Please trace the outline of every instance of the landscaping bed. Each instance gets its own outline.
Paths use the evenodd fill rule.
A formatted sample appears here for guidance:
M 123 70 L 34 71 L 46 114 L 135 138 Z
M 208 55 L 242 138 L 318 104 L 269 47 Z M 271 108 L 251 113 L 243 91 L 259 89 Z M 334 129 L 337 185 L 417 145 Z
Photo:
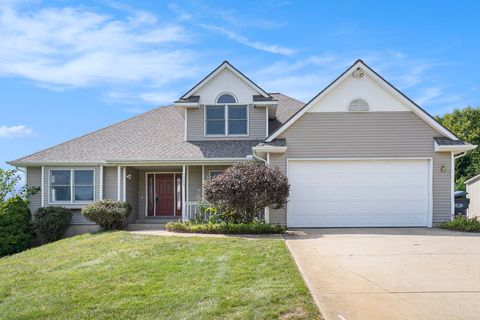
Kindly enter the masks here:
M 476 217 L 472 218 L 458 217 L 453 220 L 445 222 L 438 226 L 441 228 L 455 231 L 470 232 L 480 232 L 480 222 Z
M 5 319 L 320 319 L 320 315 L 282 239 L 267 239 L 164 237 L 139 235 L 121 231 L 87 234 L 62 240 L 0 259 L 0 318 Z
M 197 233 L 224 234 L 281 234 L 286 232 L 286 228 L 282 226 L 269 224 L 261 222 L 243 223 L 208 222 L 204 223 L 197 223 L 186 221 L 176 221 L 174 222 L 170 222 L 166 224 L 165 229 L 168 231 L 176 232 Z

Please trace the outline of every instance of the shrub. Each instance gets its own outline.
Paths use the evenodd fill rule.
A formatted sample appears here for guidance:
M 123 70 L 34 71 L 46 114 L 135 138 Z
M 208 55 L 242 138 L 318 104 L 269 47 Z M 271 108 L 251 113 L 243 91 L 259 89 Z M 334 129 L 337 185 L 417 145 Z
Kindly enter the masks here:
M 23 251 L 24 250 L 30 248 L 32 237 L 30 226 L 31 214 L 26 201 L 19 196 L 16 196 L 11 198 L 4 203 L 0 205 L 0 257 Z
M 228 212 L 229 218 L 236 221 L 251 222 L 259 211 L 267 207 L 281 208 L 286 204 L 289 193 L 289 186 L 287 177 L 276 167 L 266 165 L 255 162 L 240 162 L 227 169 L 221 174 L 208 181 L 204 182 L 204 198 L 216 207 L 226 208 L 222 212 Z
M 50 206 L 48 207 L 39 208 L 33 217 L 33 224 L 36 234 L 40 237 L 41 242 L 46 243 L 56 241 L 62 238 L 69 226 L 72 218 L 72 212 L 66 208 L 55 206 Z
M 110 200 L 102 200 L 94 202 L 93 204 L 87 206 L 82 209 L 82 215 L 83 215 L 90 220 L 96 223 L 104 230 L 118 230 L 125 229 L 128 224 L 128 218 L 131 212 L 131 207 L 129 203 L 125 202 Z
M 258 221 L 254 221 L 251 223 L 226 223 L 222 222 L 218 223 L 211 222 L 205 223 L 192 223 L 188 221 L 176 221 L 167 223 L 165 227 L 168 231 L 178 232 L 193 233 L 227 234 L 280 234 L 285 232 L 287 228 L 277 225 L 273 225 Z
M 475 232 L 480 232 L 480 222 L 477 218 L 477 217 L 470 218 L 462 217 L 458 217 L 453 220 L 442 223 L 439 227 L 443 229 L 454 230 L 454 231 Z

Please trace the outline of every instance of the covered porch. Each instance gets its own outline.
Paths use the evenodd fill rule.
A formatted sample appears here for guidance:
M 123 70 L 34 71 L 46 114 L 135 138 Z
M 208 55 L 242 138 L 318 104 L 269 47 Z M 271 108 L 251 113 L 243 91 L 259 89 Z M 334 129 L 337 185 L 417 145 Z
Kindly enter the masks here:
M 129 202 L 132 207 L 130 219 L 130 224 L 150 224 L 163 223 L 175 220 L 189 220 L 195 217 L 199 211 L 198 202 L 202 200 L 202 182 L 221 173 L 235 162 L 217 162 L 204 164 L 145 164 L 127 164 L 112 166 L 103 166 L 102 173 L 101 189 L 105 193 L 100 196 L 104 199 L 111 199 Z

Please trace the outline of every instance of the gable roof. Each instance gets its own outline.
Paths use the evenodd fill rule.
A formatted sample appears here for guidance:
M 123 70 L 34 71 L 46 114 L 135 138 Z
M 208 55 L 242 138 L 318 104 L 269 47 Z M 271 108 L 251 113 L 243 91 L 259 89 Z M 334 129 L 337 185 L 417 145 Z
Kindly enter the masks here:
M 468 185 L 473 183 L 479 180 L 480 180 L 480 174 L 479 174 L 475 176 L 464 182 L 464 183 Z
M 243 80 L 257 91 L 265 98 L 271 98 L 271 96 L 261 88 L 257 84 L 251 80 L 240 71 L 234 67 L 231 63 L 226 60 L 216 68 L 199 82 L 196 85 L 183 95 L 181 97 L 178 101 L 183 101 L 188 100 L 191 96 L 212 79 L 219 73 L 225 69 L 229 70 Z
M 440 133 L 453 140 L 460 140 L 454 134 L 437 121 L 428 113 L 409 98 L 391 84 L 372 69 L 360 59 L 359 59 L 331 83 L 321 91 L 292 116 L 277 130 L 267 138 L 267 142 L 271 141 L 276 138 L 297 120 L 319 101 L 335 88 L 340 83 L 349 76 L 353 72 L 359 68 L 368 73 L 372 78 L 377 80 L 379 83 L 383 84 L 384 88 L 394 95 L 397 98 L 401 101 L 423 120 Z
M 208 161 L 239 160 L 244 158 L 252 153 L 252 147 L 259 144 L 260 140 L 245 140 L 185 141 L 184 136 L 185 125 L 183 115 L 173 106 L 166 106 L 157 108 L 126 120 L 70 140 L 60 144 L 10 162 L 8 163 L 17 166 L 28 165 L 57 164 L 93 164 L 109 162 L 113 163 L 120 162 L 156 161 L 160 162 L 173 161 Z M 283 114 L 295 113 L 298 104 L 289 103 L 294 100 L 281 94 L 276 93 L 271 95 L 279 99 L 278 110 Z

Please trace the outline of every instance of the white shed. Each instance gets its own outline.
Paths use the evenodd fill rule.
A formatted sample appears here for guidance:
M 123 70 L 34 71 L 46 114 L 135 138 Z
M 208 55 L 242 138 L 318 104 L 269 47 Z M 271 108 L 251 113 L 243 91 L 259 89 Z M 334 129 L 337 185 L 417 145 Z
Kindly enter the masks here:
M 467 211 L 467 216 L 469 217 L 473 217 L 480 216 L 480 174 L 470 179 L 465 182 L 466 186 L 466 190 L 468 194 L 470 201 L 469 209 Z

